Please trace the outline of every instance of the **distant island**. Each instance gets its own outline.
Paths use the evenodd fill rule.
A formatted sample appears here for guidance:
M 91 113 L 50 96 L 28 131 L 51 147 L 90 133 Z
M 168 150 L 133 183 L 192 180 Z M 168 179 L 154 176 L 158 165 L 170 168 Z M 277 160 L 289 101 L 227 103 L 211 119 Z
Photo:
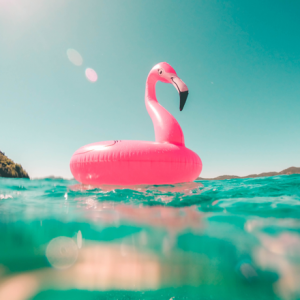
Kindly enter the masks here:
M 40 177 L 31 178 L 34 180 L 48 180 L 46 179 L 53 180 L 74 180 L 74 178 L 65 178 L 60 176 L 48 175 L 50 176 Z
M 245 176 L 226 175 L 219 176 L 214 178 L 205 178 L 199 177 L 195 180 L 218 180 L 235 179 L 250 178 L 265 177 L 269 177 L 279 175 L 283 175 L 300 174 L 300 168 L 298 167 L 291 167 L 279 172 L 266 172 L 258 174 L 253 174 Z
M 0 177 L 17 178 L 29 178 L 29 177 L 28 173 L 24 170 L 20 164 L 17 164 L 15 163 L 10 159 L 2 152 L 0 150 Z

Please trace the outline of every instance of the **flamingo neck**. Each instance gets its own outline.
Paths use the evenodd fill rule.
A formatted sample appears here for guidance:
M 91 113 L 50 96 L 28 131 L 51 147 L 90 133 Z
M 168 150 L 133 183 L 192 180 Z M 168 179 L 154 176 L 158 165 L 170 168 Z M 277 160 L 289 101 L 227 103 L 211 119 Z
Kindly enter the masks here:
M 170 143 L 184 146 L 185 145 L 183 132 L 179 124 L 175 118 L 162 106 L 157 102 L 155 87 L 158 80 L 157 80 L 156 76 L 150 73 L 147 79 L 146 85 L 145 98 L 146 107 L 149 114 L 152 120 L 154 126 L 155 134 L 155 141 L 161 143 L 167 142 Z

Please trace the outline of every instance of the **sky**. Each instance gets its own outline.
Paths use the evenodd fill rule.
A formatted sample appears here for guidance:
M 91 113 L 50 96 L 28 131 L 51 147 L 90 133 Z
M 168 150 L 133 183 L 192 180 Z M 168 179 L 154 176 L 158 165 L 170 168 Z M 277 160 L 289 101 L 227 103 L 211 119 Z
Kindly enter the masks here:
M 158 83 L 156 88 L 158 101 L 178 119 L 184 133 L 186 145 L 201 157 L 203 164 L 202 177 L 213 177 L 226 174 L 245 175 L 267 171 L 280 171 L 291 166 L 300 166 L 300 4 L 298 0 L 283 1 L 273 0 L 231 1 L 201 0 L 109 0 L 0 0 L 0 150 L 16 162 L 22 164 L 32 178 L 54 175 L 72 178 L 69 166 L 71 156 L 81 146 L 98 141 L 113 140 L 154 140 L 154 129 L 144 103 L 145 84 L 148 73 L 155 64 L 165 61 L 172 65 L 178 75 L 189 87 L 189 96 L 183 111 L 179 112 L 179 95 L 171 84 Z

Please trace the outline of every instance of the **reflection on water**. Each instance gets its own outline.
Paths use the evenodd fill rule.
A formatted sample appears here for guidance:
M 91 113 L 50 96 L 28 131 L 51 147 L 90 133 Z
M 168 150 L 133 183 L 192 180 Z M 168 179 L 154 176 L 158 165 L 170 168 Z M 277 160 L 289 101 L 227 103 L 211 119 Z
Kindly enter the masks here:
M 259 179 L 248 179 L 202 182 L 169 186 L 111 187 L 97 187 L 78 185 L 74 181 L 58 180 L 24 180 L 0 179 L 0 234 L 0 299 L 20 300 L 31 299 L 167 299 L 298 299 L 300 295 L 300 228 L 299 214 L 300 192 L 300 175 Z
M 299 234 L 283 233 L 275 237 L 271 237 L 265 234 L 260 234 L 259 238 L 262 245 L 254 250 L 254 258 L 258 265 L 263 269 L 272 271 L 280 274 L 280 278 L 275 285 L 276 291 L 281 296 L 286 299 L 294 299 L 300 297 L 300 284 L 299 286 L 300 278 L 300 238 Z
M 67 269 L 62 271 L 58 271 L 50 268 L 45 268 L 10 277 L 3 281 L 0 287 L 0 298 L 3 299 L 8 295 L 7 299 L 15 300 L 24 299 L 37 293 L 43 290 L 52 289 L 78 289 L 102 291 L 111 290 L 130 290 L 134 291 L 149 290 L 155 290 L 168 287 L 179 287 L 185 285 L 198 286 L 201 284 L 209 284 L 210 282 L 222 276 L 218 270 L 214 270 L 214 274 L 208 274 L 209 265 L 209 261 L 207 257 L 203 255 L 187 253 L 180 251 L 171 252 L 168 256 L 164 257 L 153 252 L 139 249 L 134 245 L 115 244 L 87 242 L 84 248 L 81 250 L 75 264 Z M 64 255 L 65 262 L 60 261 L 65 267 L 69 261 L 75 257 L 70 252 L 69 255 Z M 65 248 L 69 247 L 69 241 L 64 237 L 59 237 L 62 241 L 64 238 L 66 243 Z M 63 248 L 63 244 L 60 243 L 55 251 L 58 252 Z
M 150 192 L 156 191 L 162 193 L 170 192 L 171 193 L 180 193 L 186 195 L 192 194 L 192 193 L 196 194 L 200 194 L 200 189 L 204 185 L 200 182 L 190 182 L 186 183 L 182 183 L 171 185 L 129 185 L 125 186 L 111 185 L 91 185 L 77 184 L 69 187 L 70 189 L 80 191 L 92 190 L 96 189 L 100 192 L 108 192 L 118 190 L 131 190 L 145 193 Z
M 169 231 L 169 233 L 174 233 L 188 229 L 193 229 L 197 231 L 201 230 L 202 223 L 201 214 L 196 206 L 184 207 L 179 208 L 160 206 L 146 206 L 140 205 L 140 206 L 117 204 L 114 202 L 99 202 L 91 198 L 86 198 L 75 198 L 74 201 L 81 201 L 81 206 L 94 213 L 88 215 L 95 220 L 104 224 L 106 223 L 117 224 L 121 222 L 124 223 L 133 223 L 140 226 L 148 226 L 157 227 Z

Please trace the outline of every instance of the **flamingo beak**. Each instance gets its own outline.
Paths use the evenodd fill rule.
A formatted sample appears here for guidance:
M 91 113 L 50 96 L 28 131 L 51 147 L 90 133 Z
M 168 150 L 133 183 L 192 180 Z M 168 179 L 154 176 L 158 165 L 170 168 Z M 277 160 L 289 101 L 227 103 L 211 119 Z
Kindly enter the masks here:
M 188 95 L 188 88 L 184 82 L 178 77 L 177 76 L 173 76 L 171 77 L 172 83 L 175 87 L 179 93 L 180 97 L 180 111 L 182 111 L 187 99 Z
M 188 95 L 188 91 L 186 91 L 178 93 L 180 94 L 180 111 L 182 111 L 187 99 Z

